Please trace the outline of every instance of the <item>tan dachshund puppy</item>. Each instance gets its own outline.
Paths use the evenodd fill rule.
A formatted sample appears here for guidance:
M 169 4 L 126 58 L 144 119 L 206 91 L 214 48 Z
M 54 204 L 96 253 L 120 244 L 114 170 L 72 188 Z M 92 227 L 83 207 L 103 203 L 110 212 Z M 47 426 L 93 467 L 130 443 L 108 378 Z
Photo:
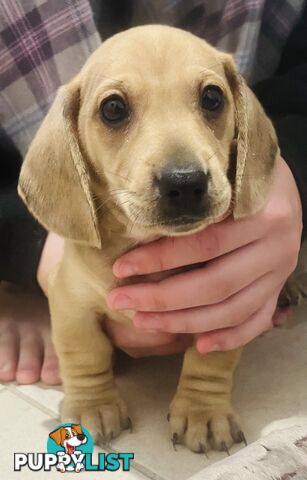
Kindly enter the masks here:
M 269 187 L 278 147 L 273 127 L 257 100 L 238 73 L 231 56 L 220 52 L 192 34 L 167 26 L 145 26 L 128 30 L 107 40 L 92 54 L 79 74 L 67 85 L 61 88 L 50 110 L 31 145 L 22 168 L 19 186 L 19 192 L 32 213 L 46 228 L 65 237 L 65 251 L 63 261 L 50 277 L 48 294 L 51 312 L 54 342 L 59 359 L 65 394 L 62 410 L 62 420 L 82 423 L 96 439 L 101 435 L 110 439 L 129 426 L 128 411 L 114 381 L 112 369 L 112 344 L 103 329 L 103 317 L 131 325 L 132 312 L 112 312 L 106 305 L 106 293 L 119 283 L 112 275 L 112 264 L 116 258 L 139 243 L 161 236 L 185 235 L 198 231 L 230 214 L 237 218 L 254 213 L 263 206 Z M 196 452 L 211 448 L 226 450 L 235 442 L 241 442 L 244 438 L 231 404 L 232 377 L 241 351 L 219 352 L 202 355 L 192 346 L 186 351 L 178 388 L 170 407 L 170 435 L 174 442 L 183 443 Z

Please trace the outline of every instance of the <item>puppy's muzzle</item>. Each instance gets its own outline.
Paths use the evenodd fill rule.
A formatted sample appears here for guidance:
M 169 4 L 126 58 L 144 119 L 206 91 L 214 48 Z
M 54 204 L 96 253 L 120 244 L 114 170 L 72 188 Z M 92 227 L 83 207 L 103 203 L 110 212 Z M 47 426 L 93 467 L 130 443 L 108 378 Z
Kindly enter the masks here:
M 206 215 L 208 204 L 208 175 L 202 169 L 197 166 L 188 166 L 178 167 L 166 166 L 160 173 L 159 177 L 155 180 L 159 195 L 159 215 L 163 222 L 177 224 L 190 223 L 202 219 Z

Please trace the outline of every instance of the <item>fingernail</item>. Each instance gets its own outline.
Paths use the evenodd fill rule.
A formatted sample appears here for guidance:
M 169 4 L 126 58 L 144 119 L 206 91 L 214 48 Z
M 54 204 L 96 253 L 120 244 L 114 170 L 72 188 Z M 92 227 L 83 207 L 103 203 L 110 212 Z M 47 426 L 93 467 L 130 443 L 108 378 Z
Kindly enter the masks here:
M 134 303 L 131 298 L 126 295 L 120 294 L 114 298 L 114 299 L 112 303 L 112 308 L 117 309 L 133 309 L 134 307 Z
M 151 329 L 147 329 L 146 333 L 156 335 L 162 333 L 158 331 L 159 330 Z
M 144 329 L 158 331 L 160 326 L 160 320 L 158 316 L 152 314 L 148 314 L 147 316 L 141 317 L 136 316 L 134 320 L 134 325 L 137 327 Z
M 205 354 L 220 350 L 220 348 L 218 344 L 214 344 L 210 346 L 206 345 L 207 344 L 198 343 L 197 348 L 200 353 Z
M 215 351 L 219 351 L 220 349 L 219 345 L 218 344 L 214 344 L 210 346 L 206 349 L 206 353 L 214 352 Z
M 137 274 L 137 270 L 136 265 L 128 261 L 123 261 L 116 263 L 114 265 L 114 272 L 116 276 L 122 277 L 126 277 L 131 276 Z

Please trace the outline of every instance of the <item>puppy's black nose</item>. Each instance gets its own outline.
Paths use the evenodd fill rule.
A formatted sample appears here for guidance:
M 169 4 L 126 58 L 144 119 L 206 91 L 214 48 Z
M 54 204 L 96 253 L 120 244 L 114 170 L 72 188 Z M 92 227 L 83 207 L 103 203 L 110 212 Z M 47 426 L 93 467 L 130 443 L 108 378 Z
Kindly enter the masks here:
M 78 434 L 77 437 L 78 440 L 83 441 L 85 437 L 85 435 L 83 434 Z
M 160 195 L 160 208 L 162 215 L 171 218 L 186 216 L 193 218 L 204 214 L 205 207 L 208 188 L 208 176 L 203 170 L 193 167 L 183 167 L 179 168 L 169 167 L 165 167 L 161 172 L 160 176 L 157 180 L 157 185 Z

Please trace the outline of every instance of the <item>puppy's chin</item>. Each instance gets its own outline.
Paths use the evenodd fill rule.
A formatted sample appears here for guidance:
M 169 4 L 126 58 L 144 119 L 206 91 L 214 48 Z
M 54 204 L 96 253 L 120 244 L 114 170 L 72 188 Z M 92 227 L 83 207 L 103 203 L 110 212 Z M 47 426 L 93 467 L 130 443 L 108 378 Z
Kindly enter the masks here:
M 204 229 L 214 223 L 219 223 L 231 214 L 231 205 L 230 204 L 221 209 L 220 207 L 217 212 L 206 216 L 206 217 L 193 219 L 185 217 L 172 219 L 160 219 L 152 222 L 144 223 L 134 222 L 133 227 L 130 231 L 130 235 L 143 243 L 151 241 L 164 236 L 182 236 L 195 233 Z

